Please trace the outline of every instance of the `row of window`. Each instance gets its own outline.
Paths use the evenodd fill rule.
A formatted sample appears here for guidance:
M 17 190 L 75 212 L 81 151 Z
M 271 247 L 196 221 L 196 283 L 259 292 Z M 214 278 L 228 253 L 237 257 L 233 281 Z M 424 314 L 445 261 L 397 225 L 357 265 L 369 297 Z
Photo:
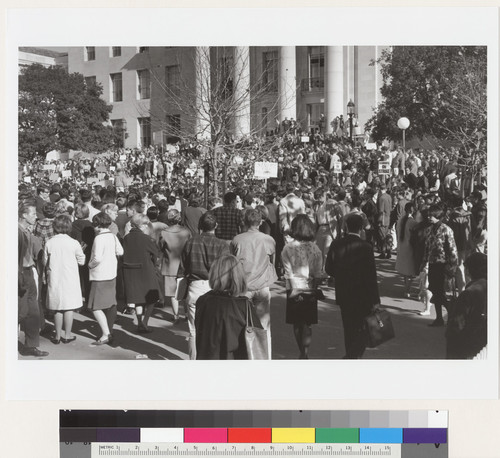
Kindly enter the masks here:
M 84 61 L 92 61 L 96 60 L 95 47 L 84 47 Z M 115 47 L 110 47 L 110 52 L 109 57 L 119 57 L 123 54 L 121 53 L 122 47 L 118 47 L 114 46 Z M 138 47 L 137 52 L 141 53 L 145 53 L 149 52 L 149 47 Z
M 324 47 L 311 47 L 309 55 L 309 78 L 302 80 L 302 91 L 308 91 L 324 88 Z M 262 89 L 267 92 L 278 92 L 279 78 L 279 59 L 278 50 L 267 52 L 262 53 L 262 66 L 263 70 L 261 79 Z M 180 69 L 178 65 L 165 66 L 165 88 L 168 94 L 179 95 L 181 82 L 180 77 Z M 151 79 L 149 69 L 137 70 L 138 89 L 137 94 L 137 99 L 149 99 L 151 96 Z M 123 86 L 121 73 L 110 74 L 111 87 L 110 96 L 110 102 L 118 102 L 123 101 Z M 229 73 L 230 71 L 230 63 L 225 60 L 221 66 L 224 80 L 230 81 Z M 121 55 L 121 47 L 111 47 L 113 56 L 117 56 Z M 95 82 L 95 76 L 85 78 L 87 83 Z M 87 50 L 91 49 L 95 59 L 95 48 L 86 47 Z
M 151 78 L 150 71 L 146 69 L 137 70 L 137 99 L 149 99 L 151 96 Z M 175 65 L 176 66 L 167 66 L 165 69 L 165 84 L 167 93 L 178 95 L 180 87 L 180 77 L 179 66 Z M 110 75 L 110 102 L 119 102 L 123 101 L 123 82 L 122 73 L 114 73 Z M 96 76 L 87 76 L 85 79 L 86 84 L 90 85 L 96 82 Z

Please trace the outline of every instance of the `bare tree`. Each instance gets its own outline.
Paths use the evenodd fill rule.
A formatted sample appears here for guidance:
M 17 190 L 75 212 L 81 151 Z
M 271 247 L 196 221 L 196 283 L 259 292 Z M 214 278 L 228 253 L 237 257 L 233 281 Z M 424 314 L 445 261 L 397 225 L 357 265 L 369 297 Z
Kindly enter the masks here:
M 165 70 L 165 75 L 157 71 L 150 65 L 152 81 L 161 95 L 161 102 L 150 108 L 149 115 L 152 123 L 160 128 L 168 137 L 178 137 L 182 139 L 195 139 L 200 146 L 202 158 L 209 164 L 213 186 L 213 195 L 218 196 L 220 183 L 225 191 L 228 168 L 239 166 L 235 160 L 238 156 L 245 161 L 252 155 L 257 161 L 261 155 L 258 148 L 263 144 L 255 141 L 255 137 L 264 136 L 276 127 L 274 119 L 277 115 L 280 102 L 278 95 L 279 78 L 278 73 L 279 67 L 278 52 L 275 59 L 269 62 L 256 73 L 250 74 L 250 61 L 249 48 L 199 47 L 195 48 L 180 48 L 176 54 L 176 63 Z M 273 141 L 266 141 L 266 149 L 273 148 Z M 267 119 L 259 108 L 265 106 Z

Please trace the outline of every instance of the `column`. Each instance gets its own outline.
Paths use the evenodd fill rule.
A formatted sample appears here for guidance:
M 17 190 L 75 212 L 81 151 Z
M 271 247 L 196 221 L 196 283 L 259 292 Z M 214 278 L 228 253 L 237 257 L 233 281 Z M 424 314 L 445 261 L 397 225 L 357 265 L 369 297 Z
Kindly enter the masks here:
M 296 94 L 297 90 L 296 71 L 296 51 L 294 46 L 284 46 L 280 48 L 280 62 L 279 85 L 279 118 L 281 123 L 286 118 L 290 119 L 292 118 L 296 119 Z
M 210 47 L 195 47 L 195 85 L 196 89 L 195 98 L 195 134 L 198 139 L 210 139 L 211 135 L 210 114 L 210 105 L 209 101 L 210 91 Z
M 234 93 L 233 92 L 235 110 L 234 115 L 234 134 L 236 139 L 249 135 L 251 131 L 250 100 L 250 66 L 249 47 L 234 47 L 233 83 Z
M 343 63 L 343 46 L 328 46 L 326 49 L 325 85 L 325 106 L 326 128 L 326 133 L 332 133 L 331 123 L 334 118 L 344 113 L 343 94 L 343 78 L 344 74 Z

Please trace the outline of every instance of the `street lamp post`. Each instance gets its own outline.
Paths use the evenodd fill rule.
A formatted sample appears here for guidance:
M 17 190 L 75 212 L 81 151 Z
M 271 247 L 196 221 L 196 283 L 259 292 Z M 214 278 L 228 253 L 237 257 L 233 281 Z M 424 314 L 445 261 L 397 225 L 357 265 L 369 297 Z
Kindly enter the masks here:
M 347 113 L 349 117 L 350 139 L 352 143 L 353 135 L 353 120 L 355 104 L 352 101 L 352 99 L 349 99 L 349 101 L 347 105 Z
M 403 132 L 403 149 L 405 152 L 405 133 L 406 129 L 410 126 L 410 122 L 408 118 L 404 117 L 402 117 L 398 120 L 397 124 L 398 128 L 400 128 Z

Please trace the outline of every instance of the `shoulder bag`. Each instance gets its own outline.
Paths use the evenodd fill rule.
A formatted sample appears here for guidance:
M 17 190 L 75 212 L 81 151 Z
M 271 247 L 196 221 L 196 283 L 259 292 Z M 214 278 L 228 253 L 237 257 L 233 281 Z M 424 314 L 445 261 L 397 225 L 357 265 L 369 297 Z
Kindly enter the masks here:
M 248 358 L 250 360 L 265 360 L 269 359 L 269 352 L 267 331 L 261 328 L 254 327 L 253 323 L 252 312 L 250 309 L 251 305 L 250 301 L 247 301 L 246 310 L 245 342 Z

